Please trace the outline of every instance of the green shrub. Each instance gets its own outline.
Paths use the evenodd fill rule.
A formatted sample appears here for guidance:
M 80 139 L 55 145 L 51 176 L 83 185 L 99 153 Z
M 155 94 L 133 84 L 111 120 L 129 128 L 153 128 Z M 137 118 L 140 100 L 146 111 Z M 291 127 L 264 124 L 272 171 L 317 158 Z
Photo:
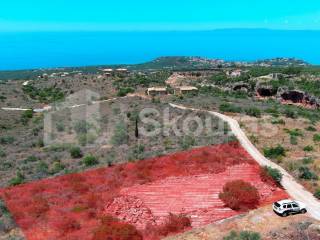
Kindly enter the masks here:
M 50 174 L 55 174 L 61 172 L 64 168 L 65 170 L 65 166 L 59 161 L 55 161 L 57 162 L 54 162 L 50 170 Z
M 48 172 L 48 168 L 49 168 L 47 163 L 46 163 L 42 161 L 41 161 L 37 164 L 36 168 L 37 172 L 41 173 L 42 174 L 47 174 Z
M 111 142 L 114 145 L 119 146 L 125 144 L 127 144 L 129 135 L 128 137 L 127 127 L 123 120 L 122 122 L 121 120 L 115 127 L 114 133 L 112 137 Z
M 298 143 L 298 139 L 296 138 L 301 137 L 303 136 L 303 133 L 301 129 L 294 129 L 288 130 L 290 129 L 284 129 L 290 136 L 290 141 L 292 145 L 297 145 Z
M 23 86 L 23 90 L 25 94 L 26 94 L 31 98 L 39 101 L 43 103 L 48 103 L 56 101 L 59 101 L 64 99 L 64 93 L 60 88 L 50 87 L 39 89 L 41 88 L 37 88 L 31 85 L 25 85 L 27 86 Z
M 24 175 L 19 171 L 16 173 L 16 177 L 12 178 L 9 182 L 10 187 L 11 186 L 14 186 L 19 185 L 23 183 L 25 179 Z
M 29 156 L 23 161 L 26 163 L 32 162 L 36 162 L 40 159 L 39 158 L 33 155 Z
M 189 149 L 193 146 L 195 145 L 195 141 L 194 137 L 190 136 L 184 136 L 180 142 L 180 145 L 183 150 L 185 150 Z
M 7 99 L 7 97 L 6 96 L 0 95 L 0 101 L 3 102 L 5 102 L 3 101 Z
M 91 166 L 98 164 L 98 160 L 95 156 L 91 155 L 87 155 L 83 158 L 82 162 L 84 165 L 88 167 Z
M 65 126 L 63 122 L 60 122 L 56 123 L 56 128 L 58 132 L 64 132 L 65 130 Z
M 293 145 L 297 145 L 298 144 L 298 140 L 296 136 L 290 136 L 290 143 Z
M 0 139 L 0 144 L 5 144 L 3 145 L 12 144 L 15 140 L 16 139 L 12 136 L 1 136 Z
M 71 157 L 74 158 L 81 158 L 83 155 L 81 150 L 80 147 L 74 146 L 75 147 L 71 147 L 70 152 Z
M 131 151 L 130 151 L 128 159 L 130 160 L 143 159 L 144 157 L 144 155 L 143 154 L 145 149 L 144 145 L 138 144 L 139 145 L 135 145 Z
M 297 114 L 296 111 L 293 110 L 289 108 L 286 108 L 283 113 L 284 113 L 284 114 L 286 117 L 294 119 L 297 118 Z
M 282 174 L 278 169 L 273 168 L 267 166 L 263 168 L 265 169 L 264 170 L 268 175 L 269 176 L 276 182 L 279 184 L 281 183 L 283 175 Z
M 85 134 L 79 134 L 78 137 L 78 142 L 81 146 L 85 146 L 87 144 L 91 144 L 95 143 L 96 139 L 97 139 L 97 135 L 91 132 L 89 132 Z
M 315 132 L 318 130 L 315 128 L 316 127 L 310 126 L 306 128 L 306 130 L 311 132 Z
M 303 164 L 312 164 L 314 162 L 313 158 L 309 157 L 310 158 L 305 158 L 302 160 Z
M 302 149 L 306 152 L 310 152 L 314 151 L 314 147 L 309 145 L 303 148 L 305 149 Z
M 91 127 L 91 125 L 84 120 L 80 120 L 78 121 L 74 124 L 73 128 L 77 134 L 86 134 L 88 132 Z
M 320 200 L 320 188 L 319 188 L 315 191 L 314 195 L 316 198 Z
M 286 152 L 284 148 L 280 145 L 276 146 L 278 147 L 271 148 L 273 147 L 269 148 L 265 148 L 264 151 L 263 149 L 265 157 L 274 159 L 278 159 L 277 158 L 286 156 Z
M 0 157 L 6 157 L 6 153 L 3 148 L 0 147 Z
M 241 231 L 240 233 L 234 232 L 236 231 L 231 231 L 229 235 L 223 238 L 223 240 L 260 240 L 262 239 L 260 234 L 255 232 L 245 231 Z
M 314 142 L 320 142 L 320 134 L 315 134 L 313 137 Z
M 299 178 L 307 180 L 318 180 L 318 176 L 307 167 L 305 166 L 301 166 L 299 169 Z
M 275 125 L 277 124 L 281 125 L 285 125 L 285 121 L 282 119 L 272 119 L 271 123 Z
M 21 116 L 21 120 L 22 124 L 26 125 L 33 116 L 33 110 L 27 110 L 23 112 Z
M 245 113 L 250 116 L 257 117 L 255 118 L 259 118 L 261 117 L 261 113 L 260 109 L 253 107 L 249 107 L 251 108 L 245 109 Z
M 5 204 L 1 199 L 0 201 L 0 213 L 4 214 L 5 215 L 10 215 L 10 213 Z
M 219 110 L 222 112 L 229 112 L 238 113 L 242 112 L 242 108 L 237 106 L 235 106 L 231 104 L 227 103 L 224 103 L 220 105 Z
M 126 96 L 127 94 L 135 92 L 134 91 L 134 89 L 130 87 L 121 87 L 118 91 L 117 96 L 122 97 Z

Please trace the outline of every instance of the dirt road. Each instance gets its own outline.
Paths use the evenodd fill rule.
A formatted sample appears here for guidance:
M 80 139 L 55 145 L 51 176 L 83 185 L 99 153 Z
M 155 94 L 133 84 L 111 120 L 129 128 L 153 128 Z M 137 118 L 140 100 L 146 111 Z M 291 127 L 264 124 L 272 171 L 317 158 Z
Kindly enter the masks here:
M 320 202 L 309 192 L 301 185 L 295 181 L 295 180 L 288 172 L 278 165 L 263 156 L 251 142 L 241 128 L 238 122 L 230 117 L 217 112 L 204 111 L 219 118 L 228 123 L 233 133 L 237 138 L 241 144 L 254 159 L 262 166 L 269 166 L 278 169 L 283 174 L 282 185 L 293 199 L 299 201 L 303 202 L 307 205 L 307 209 L 310 216 L 317 220 L 320 220 Z M 189 108 L 173 104 L 170 104 L 171 107 L 185 110 L 202 111 L 204 110 Z

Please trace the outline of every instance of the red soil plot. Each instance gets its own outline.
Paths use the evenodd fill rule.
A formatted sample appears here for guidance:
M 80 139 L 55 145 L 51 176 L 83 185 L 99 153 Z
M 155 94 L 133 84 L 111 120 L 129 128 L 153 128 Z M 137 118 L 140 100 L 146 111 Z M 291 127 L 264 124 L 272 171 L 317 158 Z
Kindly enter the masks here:
M 286 197 L 285 193 L 279 188 L 261 181 L 259 167 L 238 143 L 230 143 L 221 145 L 206 147 L 142 161 L 106 168 L 102 168 L 78 174 L 72 174 L 50 179 L 43 180 L 2 190 L 0 194 L 17 223 L 22 229 L 28 240 L 60 239 L 76 239 L 93 240 L 106 238 L 123 240 L 140 239 L 142 234 L 145 239 L 155 239 L 156 233 L 151 238 L 148 234 L 150 228 L 163 233 L 163 227 L 170 213 L 178 215 L 182 213 L 190 218 L 192 227 L 200 226 L 240 213 L 224 207 L 218 196 L 225 183 L 231 180 L 240 179 L 247 181 L 256 186 L 262 199 L 261 204 Z M 106 216 L 110 220 L 110 216 L 118 218 L 110 224 L 106 224 Z M 171 226 L 167 222 L 166 229 L 178 229 Z M 172 216 L 171 219 L 180 219 Z M 134 228 L 138 228 L 139 234 Z

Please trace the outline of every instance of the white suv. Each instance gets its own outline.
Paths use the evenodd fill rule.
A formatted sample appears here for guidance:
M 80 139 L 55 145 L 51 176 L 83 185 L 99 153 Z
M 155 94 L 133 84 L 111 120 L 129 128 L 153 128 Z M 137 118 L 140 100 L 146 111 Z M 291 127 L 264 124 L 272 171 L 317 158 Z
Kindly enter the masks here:
M 299 213 L 303 213 L 303 214 L 307 212 L 306 207 L 307 206 L 303 203 L 298 201 L 287 200 L 284 200 L 276 202 L 273 205 L 273 210 L 278 214 L 285 217 L 292 214 Z

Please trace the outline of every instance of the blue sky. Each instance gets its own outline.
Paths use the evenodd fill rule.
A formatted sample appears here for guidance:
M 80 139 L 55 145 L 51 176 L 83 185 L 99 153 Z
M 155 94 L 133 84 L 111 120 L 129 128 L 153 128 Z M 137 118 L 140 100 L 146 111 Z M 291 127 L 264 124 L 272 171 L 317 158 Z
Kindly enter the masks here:
M 0 7 L 0 31 L 14 31 L 87 30 L 197 30 L 223 28 L 261 28 L 284 29 L 320 29 L 320 0 L 314 0 L 218 0 L 135 0 L 67 0 L 2 0 Z

